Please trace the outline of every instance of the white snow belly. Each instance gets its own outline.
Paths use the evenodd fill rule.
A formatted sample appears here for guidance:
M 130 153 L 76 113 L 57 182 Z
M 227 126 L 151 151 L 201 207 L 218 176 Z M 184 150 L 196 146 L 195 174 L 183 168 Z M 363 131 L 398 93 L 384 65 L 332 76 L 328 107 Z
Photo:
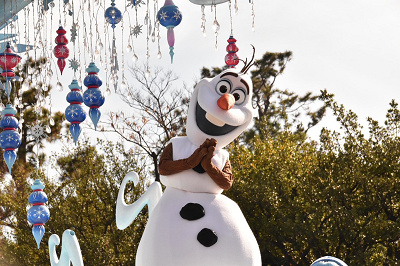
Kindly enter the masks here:
M 165 191 L 160 201 L 154 209 L 145 229 L 137 251 L 136 266 L 242 266 L 261 265 L 260 251 L 255 238 L 242 213 L 237 204 L 222 194 L 192 193 L 169 187 Z M 200 219 L 191 221 L 183 219 L 180 215 L 181 208 L 190 203 L 197 203 L 204 207 L 205 215 Z M 203 228 L 208 228 L 215 232 L 218 238 L 216 243 L 209 247 L 205 247 L 197 240 L 197 236 Z

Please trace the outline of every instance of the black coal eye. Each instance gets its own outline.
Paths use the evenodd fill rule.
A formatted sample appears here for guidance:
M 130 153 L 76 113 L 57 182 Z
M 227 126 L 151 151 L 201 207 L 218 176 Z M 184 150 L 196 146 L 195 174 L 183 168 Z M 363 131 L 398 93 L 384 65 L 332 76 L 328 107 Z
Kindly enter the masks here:
M 245 100 L 246 98 L 246 94 L 244 90 L 245 89 L 240 88 L 236 88 L 232 93 L 233 97 L 234 95 L 235 100 L 235 104 L 238 105 L 242 104 Z
M 216 87 L 216 92 L 221 95 L 225 94 L 230 92 L 231 88 L 231 85 L 229 81 L 227 80 L 222 80 L 220 81 L 219 81 Z
M 225 93 L 229 90 L 228 89 L 225 85 L 221 85 L 219 89 L 219 90 L 221 93 Z

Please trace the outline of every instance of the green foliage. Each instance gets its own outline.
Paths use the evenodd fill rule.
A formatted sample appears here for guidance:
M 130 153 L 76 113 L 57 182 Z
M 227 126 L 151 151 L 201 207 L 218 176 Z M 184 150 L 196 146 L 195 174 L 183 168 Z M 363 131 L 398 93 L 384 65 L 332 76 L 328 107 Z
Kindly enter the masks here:
M 45 224 L 46 231 L 41 244 L 40 250 L 36 250 L 36 245 L 29 226 L 26 220 L 26 212 L 27 200 L 31 191 L 24 179 L 22 184 L 24 193 L 18 195 L 17 202 L 7 197 L 6 192 L 1 194 L 2 200 L 10 206 L 14 217 L 11 227 L 14 231 L 15 241 L 5 240 L 5 246 L 0 248 L 0 254 L 6 254 L 9 264 L 14 263 L 18 265 L 49 265 L 47 241 L 51 234 L 57 234 L 61 237 L 64 230 L 69 229 L 74 230 L 80 244 L 85 265 L 133 265 L 138 244 L 143 231 L 147 215 L 146 210 L 139 215 L 133 225 L 122 231 L 117 229 L 115 222 L 115 211 L 119 185 L 127 172 L 134 170 L 141 173 L 141 171 L 136 164 L 137 159 L 133 151 L 125 151 L 121 145 L 114 145 L 100 141 L 98 143 L 99 151 L 85 143 L 73 150 L 65 150 L 62 156 L 57 159 L 61 183 L 46 179 L 43 174 L 39 177 L 46 185 L 45 191 L 48 196 L 48 205 L 52 218 Z M 135 187 L 129 185 L 126 191 L 127 202 L 135 201 L 144 192 L 144 183 Z M 14 183 L 7 189 L 13 189 Z
M 397 103 L 391 102 L 384 126 L 379 126 L 378 122 L 369 117 L 369 135 L 365 136 L 355 114 L 333 101 L 332 95 L 322 92 L 327 105 L 331 108 L 340 123 L 343 133 L 322 129 L 320 143 L 306 141 L 297 134 L 287 130 L 273 136 L 268 136 L 263 139 L 258 136 L 248 141 L 246 145 L 232 145 L 230 156 L 236 178 L 233 187 L 225 193 L 240 205 L 260 245 L 264 265 L 307 265 L 317 258 L 326 255 L 332 255 L 340 258 L 350 265 L 394 265 L 400 258 L 400 229 L 398 225 L 400 221 L 399 205 L 400 199 L 400 141 L 399 134 L 400 113 Z

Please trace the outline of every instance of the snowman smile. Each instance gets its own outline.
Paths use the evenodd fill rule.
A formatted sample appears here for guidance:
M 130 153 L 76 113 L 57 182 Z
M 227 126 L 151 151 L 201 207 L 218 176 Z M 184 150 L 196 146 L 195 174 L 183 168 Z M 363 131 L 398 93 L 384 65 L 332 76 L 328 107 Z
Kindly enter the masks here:
M 216 125 L 217 126 L 221 127 L 225 125 L 225 122 L 221 120 L 220 120 L 214 116 L 207 112 L 205 116 L 208 121 Z
M 207 113 L 197 102 L 196 107 L 196 123 L 199 129 L 203 132 L 208 135 L 215 136 L 219 136 L 224 135 L 232 131 L 238 127 L 236 126 L 228 125 L 223 121 L 215 117 L 209 113 Z

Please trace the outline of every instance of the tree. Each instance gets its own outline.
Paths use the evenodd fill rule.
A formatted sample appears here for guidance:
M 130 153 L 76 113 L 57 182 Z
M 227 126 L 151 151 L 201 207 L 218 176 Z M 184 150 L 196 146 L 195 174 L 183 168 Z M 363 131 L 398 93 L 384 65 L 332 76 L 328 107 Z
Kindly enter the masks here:
M 258 240 L 262 253 L 263 265 L 307 265 L 317 258 L 326 255 L 330 255 L 340 258 L 350 265 L 394 265 L 400 258 L 400 247 L 398 243 L 400 237 L 398 201 L 399 203 L 400 140 L 398 133 L 400 118 L 398 105 L 393 101 L 390 105 L 384 127 L 369 117 L 369 137 L 365 136 L 356 115 L 335 102 L 331 96 L 324 91 L 320 94 L 340 122 L 343 133 L 322 129 L 319 143 L 305 140 L 289 129 L 275 135 L 264 138 L 257 136 L 244 145 L 231 145 L 231 161 L 236 179 L 233 186 L 226 194 L 237 202 L 242 209 Z
M 173 137 L 181 134 L 185 131 L 186 115 L 188 100 L 187 90 L 185 88 L 179 89 L 172 88 L 173 84 L 176 83 L 177 77 L 170 71 L 165 71 L 156 68 L 150 75 L 146 72 L 146 67 L 141 68 L 136 66 L 131 68 L 131 72 L 135 82 L 125 89 L 118 91 L 121 96 L 121 99 L 131 107 L 134 114 L 130 115 L 123 112 L 112 112 L 110 115 L 110 123 L 111 131 L 119 134 L 123 139 L 136 145 L 140 148 L 142 152 L 150 157 L 153 167 L 153 173 L 157 181 L 159 181 L 158 164 L 158 159 L 167 142 Z
M 14 230 L 14 240 L 2 239 L 6 244 L 0 248 L 0 254 L 6 254 L 6 263 L 1 265 L 49 265 L 47 240 L 51 234 L 57 234 L 61 237 L 64 230 L 71 229 L 75 232 L 81 248 L 85 265 L 133 265 L 138 244 L 144 229 L 144 225 L 147 218 L 147 212 L 143 211 L 136 219 L 133 225 L 122 231 L 117 229 L 115 222 L 115 211 L 119 185 L 126 173 L 132 170 L 136 171 L 145 179 L 143 171 L 135 162 L 140 160 L 133 150 L 125 151 L 122 146 L 98 141 L 99 150 L 85 143 L 72 150 L 64 150 L 62 155 L 57 160 L 61 182 L 57 182 L 47 179 L 42 173 L 39 178 L 46 183 L 45 191 L 48 196 L 48 205 L 51 215 L 50 220 L 45 224 L 46 232 L 41 244 L 41 248 L 37 251 L 35 242 L 31 233 L 31 229 L 26 221 L 26 202 L 31 190 L 23 178 L 24 194 L 14 201 L 10 199 L 5 203 L 13 208 L 15 218 L 10 221 L 10 225 Z M 146 185 L 144 181 L 136 187 L 128 186 L 126 190 L 126 202 L 136 201 L 142 193 Z

